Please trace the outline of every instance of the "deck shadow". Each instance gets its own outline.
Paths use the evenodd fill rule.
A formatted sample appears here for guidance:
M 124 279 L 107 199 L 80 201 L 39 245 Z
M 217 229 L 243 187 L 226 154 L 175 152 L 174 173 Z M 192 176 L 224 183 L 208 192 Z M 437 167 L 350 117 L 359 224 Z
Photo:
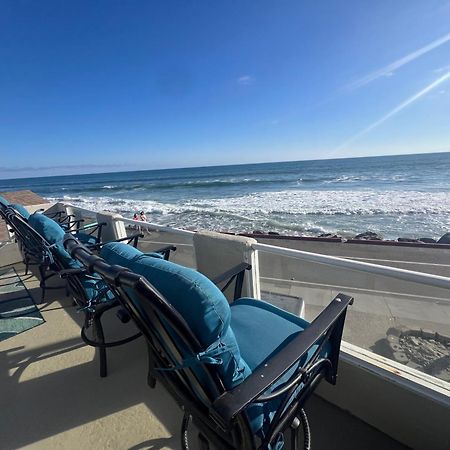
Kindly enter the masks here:
M 90 361 L 29 379 L 25 377 L 28 366 L 47 358 L 63 357 L 70 358 L 70 353 L 80 351 L 80 346 L 74 338 L 58 344 L 27 351 L 22 348 L 15 348 L 0 352 L 0 405 L 3 412 L 0 424 L 0 434 L 2 438 L 2 448 L 11 449 L 29 445 L 46 438 L 97 420 L 144 402 L 147 407 L 168 430 L 173 435 L 178 435 L 181 415 L 176 405 L 160 386 L 152 390 L 146 384 L 146 374 L 145 359 L 141 357 L 146 350 L 143 342 L 134 342 L 121 352 L 115 352 L 114 373 L 103 379 L 98 376 L 97 366 Z M 151 448 L 163 448 L 157 446 L 169 444 L 170 438 L 147 441 Z M 152 434 L 150 416 L 148 420 L 149 438 Z

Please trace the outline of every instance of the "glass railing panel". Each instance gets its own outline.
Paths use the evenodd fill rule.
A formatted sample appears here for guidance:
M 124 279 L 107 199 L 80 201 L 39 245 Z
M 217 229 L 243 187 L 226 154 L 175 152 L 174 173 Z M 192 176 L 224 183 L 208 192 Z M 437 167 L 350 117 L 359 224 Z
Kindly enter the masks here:
M 355 302 L 348 310 L 344 333 L 344 340 L 367 350 L 428 374 L 450 383 L 450 291 L 445 289 L 374 274 L 366 273 L 304 261 L 285 256 L 266 253 L 259 251 L 261 298 L 293 313 L 304 316 L 308 321 L 312 321 L 339 292 L 355 297 Z

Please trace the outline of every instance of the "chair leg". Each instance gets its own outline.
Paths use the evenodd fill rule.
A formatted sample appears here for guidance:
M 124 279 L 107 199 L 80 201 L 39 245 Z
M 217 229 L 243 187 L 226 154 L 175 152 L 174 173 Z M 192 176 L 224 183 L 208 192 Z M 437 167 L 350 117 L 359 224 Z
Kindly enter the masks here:
M 94 333 L 96 340 L 99 344 L 104 345 L 105 341 L 103 329 L 101 322 L 101 314 L 97 314 L 99 315 L 94 315 L 93 320 L 93 325 Z M 100 377 L 107 377 L 107 362 L 106 347 L 98 347 L 100 362 Z
M 147 383 L 150 388 L 155 388 L 156 384 L 156 378 L 153 376 L 152 371 L 153 367 L 154 369 L 154 364 L 152 356 L 151 349 L 149 344 L 147 344 L 148 354 L 148 366 Z
M 39 270 L 41 281 L 40 280 L 41 296 L 41 303 L 43 302 L 45 298 L 46 288 L 46 281 L 45 274 L 44 270 L 42 266 L 39 266 Z
M 207 440 L 204 436 L 204 435 L 200 433 L 198 434 L 199 448 L 201 450 L 210 450 L 210 446 Z
M 291 425 L 291 450 L 297 450 L 300 446 L 300 442 L 299 435 L 302 430 L 303 432 L 303 450 L 311 450 L 311 434 L 309 422 L 306 413 L 303 408 L 298 411 L 298 417 L 295 417 Z
M 298 418 L 296 417 L 292 423 L 290 427 L 291 447 L 292 450 L 296 450 L 299 449 L 299 440 L 300 422 Z
M 189 450 L 189 446 L 188 431 L 189 426 L 192 421 L 192 417 L 189 413 L 185 413 L 183 417 L 181 429 L 181 446 L 182 450 Z

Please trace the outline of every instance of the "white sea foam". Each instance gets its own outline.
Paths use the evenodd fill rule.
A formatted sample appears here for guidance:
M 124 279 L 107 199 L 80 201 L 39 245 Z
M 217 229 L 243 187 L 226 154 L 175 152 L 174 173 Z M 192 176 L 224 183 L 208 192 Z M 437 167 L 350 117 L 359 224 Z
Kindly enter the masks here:
M 205 209 L 221 210 L 241 214 L 268 214 L 275 213 L 301 215 L 317 214 L 322 215 L 366 215 L 389 214 L 450 214 L 450 192 L 437 192 L 433 193 L 413 191 L 387 191 L 381 192 L 371 191 L 289 191 L 252 193 L 241 197 L 209 199 L 197 199 L 184 202 L 184 206 Z
M 250 231 L 254 229 L 272 230 L 294 234 L 317 234 L 323 232 L 339 232 L 345 235 L 351 235 L 368 229 L 381 232 L 387 237 L 429 235 L 438 236 L 445 232 L 450 223 L 450 192 L 390 191 L 370 191 L 366 190 L 344 191 L 326 191 L 287 190 L 275 192 L 256 192 L 238 197 L 216 198 L 182 198 L 171 203 L 152 200 L 138 200 L 106 196 L 98 197 L 66 196 L 50 200 L 61 200 L 91 210 L 109 210 L 129 217 L 136 211 L 144 209 L 154 221 L 164 224 L 179 226 L 185 228 L 206 228 L 236 231 Z

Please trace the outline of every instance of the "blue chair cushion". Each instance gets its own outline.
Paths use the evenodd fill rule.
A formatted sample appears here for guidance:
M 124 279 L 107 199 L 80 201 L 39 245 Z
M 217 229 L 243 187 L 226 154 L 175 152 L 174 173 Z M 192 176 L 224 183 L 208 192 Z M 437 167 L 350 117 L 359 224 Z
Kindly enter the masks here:
M 273 354 L 281 350 L 297 333 L 302 331 L 309 326 L 309 322 L 261 300 L 257 300 L 249 298 L 243 298 L 235 301 L 231 306 L 231 325 L 234 331 L 241 350 L 242 357 L 244 358 L 252 371 L 263 363 Z
M 134 272 L 143 276 L 166 298 L 185 320 L 205 350 L 212 346 L 219 345 L 222 349 L 220 355 L 215 355 L 222 360 L 222 364 L 216 366 L 227 389 L 230 389 L 238 384 L 251 373 L 249 368 L 241 356 L 233 331 L 230 327 L 231 316 L 228 302 L 222 293 L 208 278 L 196 271 L 162 259 L 154 258 L 144 254 L 138 255 L 129 251 L 131 258 L 127 260 L 123 244 L 117 243 L 105 244 L 100 255 L 111 264 L 118 264 L 128 268 Z
M 106 244 L 102 247 L 100 252 L 100 256 L 111 264 L 115 264 L 126 267 L 132 262 L 143 254 L 140 250 L 130 245 L 123 244 L 123 243 L 112 242 Z
M 63 241 L 65 233 L 61 226 L 54 220 L 42 214 L 35 213 L 29 216 L 29 224 L 50 244 L 54 245 L 53 249 L 64 268 L 82 268 L 83 266 L 77 260 L 73 259 L 65 249 L 63 245 Z M 102 279 L 94 279 L 82 276 L 81 275 L 80 279 L 85 291 L 88 300 L 94 304 L 102 302 L 106 302 L 114 300 L 114 295 L 106 284 Z
M 82 267 L 81 263 L 71 257 L 64 247 L 63 242 L 65 232 L 57 222 L 42 214 L 34 213 L 28 218 L 29 225 L 39 233 L 49 244 L 53 244 L 54 251 L 64 268 L 78 268 Z
M 249 298 L 243 298 L 235 301 L 231 306 L 231 326 L 235 334 L 242 356 L 252 371 L 265 363 L 268 358 L 279 352 L 296 336 L 309 326 L 309 322 L 263 301 Z M 279 405 L 279 400 L 276 399 L 268 402 L 252 404 L 247 410 L 252 429 L 255 433 L 264 432 L 265 425 L 269 422 Z M 304 366 L 311 358 L 319 345 L 314 345 L 309 349 L 308 353 L 269 389 L 267 393 L 280 387 L 287 382 L 299 365 Z M 325 345 L 323 355 L 329 351 L 329 347 Z
M 83 244 L 87 246 L 97 244 L 97 240 L 96 236 L 86 233 L 81 232 L 77 232 L 73 234 L 76 238 L 78 240 Z
M 113 292 L 109 288 L 107 284 L 101 279 L 94 279 L 85 277 L 81 277 L 81 282 L 85 291 L 88 300 L 92 302 L 92 304 L 97 304 L 103 302 L 107 302 L 111 301 L 115 299 Z
M 103 246 L 100 253 L 101 257 L 108 261 L 114 261 L 110 264 L 115 264 L 126 267 L 130 262 L 135 260 L 144 255 L 162 259 L 164 256 L 156 252 L 152 253 L 144 253 L 131 245 L 126 244 L 118 242 L 110 242 Z
M 30 218 L 30 214 L 29 212 L 23 205 L 19 204 L 10 204 L 10 206 L 14 208 L 21 216 L 28 220 L 29 216 Z
M 10 203 L 5 197 L 4 197 L 0 195 L 0 204 L 1 206 L 5 206 L 5 207 L 11 204 Z

